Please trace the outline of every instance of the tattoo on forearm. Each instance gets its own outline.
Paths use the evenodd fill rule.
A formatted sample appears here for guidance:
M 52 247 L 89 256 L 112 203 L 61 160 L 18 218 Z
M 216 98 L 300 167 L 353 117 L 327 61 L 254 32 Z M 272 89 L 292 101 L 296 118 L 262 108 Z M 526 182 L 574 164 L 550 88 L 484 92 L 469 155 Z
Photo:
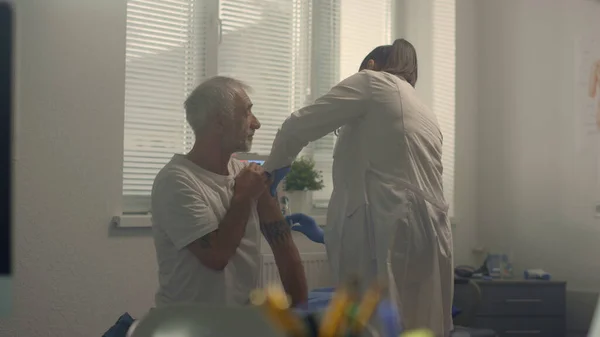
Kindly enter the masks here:
M 261 223 L 260 227 L 263 234 L 267 241 L 271 245 L 275 245 L 285 243 L 291 241 L 291 231 L 288 223 L 284 220 L 280 220 L 275 222 L 265 223 Z

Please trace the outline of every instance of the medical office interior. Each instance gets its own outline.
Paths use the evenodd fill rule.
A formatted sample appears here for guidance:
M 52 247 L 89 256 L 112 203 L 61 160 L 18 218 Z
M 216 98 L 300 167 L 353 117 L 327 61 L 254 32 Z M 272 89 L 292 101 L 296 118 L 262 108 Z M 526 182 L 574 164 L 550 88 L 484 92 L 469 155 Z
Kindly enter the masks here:
M 16 26 L 14 145 L 14 266 L 11 314 L 0 319 L 0 337 L 100 336 L 125 312 L 140 318 L 153 306 L 157 282 L 157 267 L 148 214 L 148 196 L 153 176 L 174 152 L 189 151 L 191 132 L 186 128 L 182 104 L 186 95 L 203 79 L 220 74 L 238 77 L 254 87 L 252 98 L 263 127 L 256 134 L 253 151 L 266 156 L 278 126 L 292 112 L 354 72 L 370 49 L 402 37 L 415 45 L 419 59 L 418 93 L 437 115 L 444 135 L 444 184 L 453 224 L 455 266 L 481 267 L 488 254 L 503 254 L 511 261 L 513 277 L 509 288 L 481 285 L 482 295 L 471 323 L 503 327 L 498 335 L 587 336 L 600 292 L 600 146 L 600 77 L 593 83 L 593 62 L 600 59 L 600 2 L 592 0 L 387 0 L 373 2 L 354 0 L 219 0 L 121 0 L 115 1 L 75 0 L 15 1 Z M 324 216 L 331 185 L 331 152 L 335 139 L 333 135 L 311 144 L 304 154 L 312 157 L 324 177 L 325 189 L 313 193 L 311 214 L 326 227 Z M 325 248 L 294 232 L 310 287 L 329 287 Z M 273 279 L 273 257 L 265 243 L 261 283 Z M 525 269 L 546 271 L 552 280 L 523 282 Z M 493 304 L 499 302 L 516 306 L 507 312 L 494 312 Z

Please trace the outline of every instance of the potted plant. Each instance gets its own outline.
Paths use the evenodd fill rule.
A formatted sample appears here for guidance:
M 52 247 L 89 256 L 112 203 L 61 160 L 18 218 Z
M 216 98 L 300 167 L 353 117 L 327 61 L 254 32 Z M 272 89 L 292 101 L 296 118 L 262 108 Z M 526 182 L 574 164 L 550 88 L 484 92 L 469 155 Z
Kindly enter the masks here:
M 285 178 L 284 189 L 289 200 L 289 205 L 292 212 L 297 213 L 307 213 L 311 211 L 312 203 L 311 192 L 321 190 L 324 186 L 321 172 L 315 169 L 315 162 L 309 158 L 303 157 L 293 162 L 290 168 L 290 171 Z

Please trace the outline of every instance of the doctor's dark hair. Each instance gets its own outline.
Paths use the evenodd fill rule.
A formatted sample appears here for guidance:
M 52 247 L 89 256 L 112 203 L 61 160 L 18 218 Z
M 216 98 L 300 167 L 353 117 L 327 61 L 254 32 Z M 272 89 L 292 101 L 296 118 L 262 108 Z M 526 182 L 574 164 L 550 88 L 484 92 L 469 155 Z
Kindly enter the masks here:
M 381 70 L 382 71 L 395 75 L 404 79 L 415 88 L 418 76 L 418 69 L 417 54 L 413 45 L 405 39 L 398 39 L 394 41 L 386 61 Z
M 373 49 L 364 59 L 360 65 L 359 72 L 367 68 L 369 60 L 373 60 L 378 67 L 383 67 L 386 63 L 392 49 L 392 45 L 382 45 Z M 334 131 L 334 136 L 339 136 L 341 128 L 339 128 Z
M 385 65 L 391 50 L 393 46 L 389 45 L 383 45 L 377 47 L 370 52 L 364 59 L 359 67 L 359 71 L 366 69 L 368 64 L 369 60 L 374 60 L 375 64 L 381 67 Z

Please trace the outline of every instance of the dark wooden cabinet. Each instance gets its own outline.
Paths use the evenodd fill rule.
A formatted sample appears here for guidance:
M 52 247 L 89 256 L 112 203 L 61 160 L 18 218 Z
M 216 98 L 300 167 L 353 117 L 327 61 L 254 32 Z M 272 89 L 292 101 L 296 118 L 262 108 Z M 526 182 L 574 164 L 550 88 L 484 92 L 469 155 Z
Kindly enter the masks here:
M 476 283 L 481 290 L 480 299 L 474 315 L 472 326 L 476 328 L 494 329 L 500 337 L 528 336 L 553 337 L 564 337 L 566 333 L 566 283 L 553 281 L 527 281 L 497 280 L 489 281 L 477 280 Z M 460 301 L 460 296 L 465 296 L 464 288 L 470 285 L 455 285 L 455 296 Z

